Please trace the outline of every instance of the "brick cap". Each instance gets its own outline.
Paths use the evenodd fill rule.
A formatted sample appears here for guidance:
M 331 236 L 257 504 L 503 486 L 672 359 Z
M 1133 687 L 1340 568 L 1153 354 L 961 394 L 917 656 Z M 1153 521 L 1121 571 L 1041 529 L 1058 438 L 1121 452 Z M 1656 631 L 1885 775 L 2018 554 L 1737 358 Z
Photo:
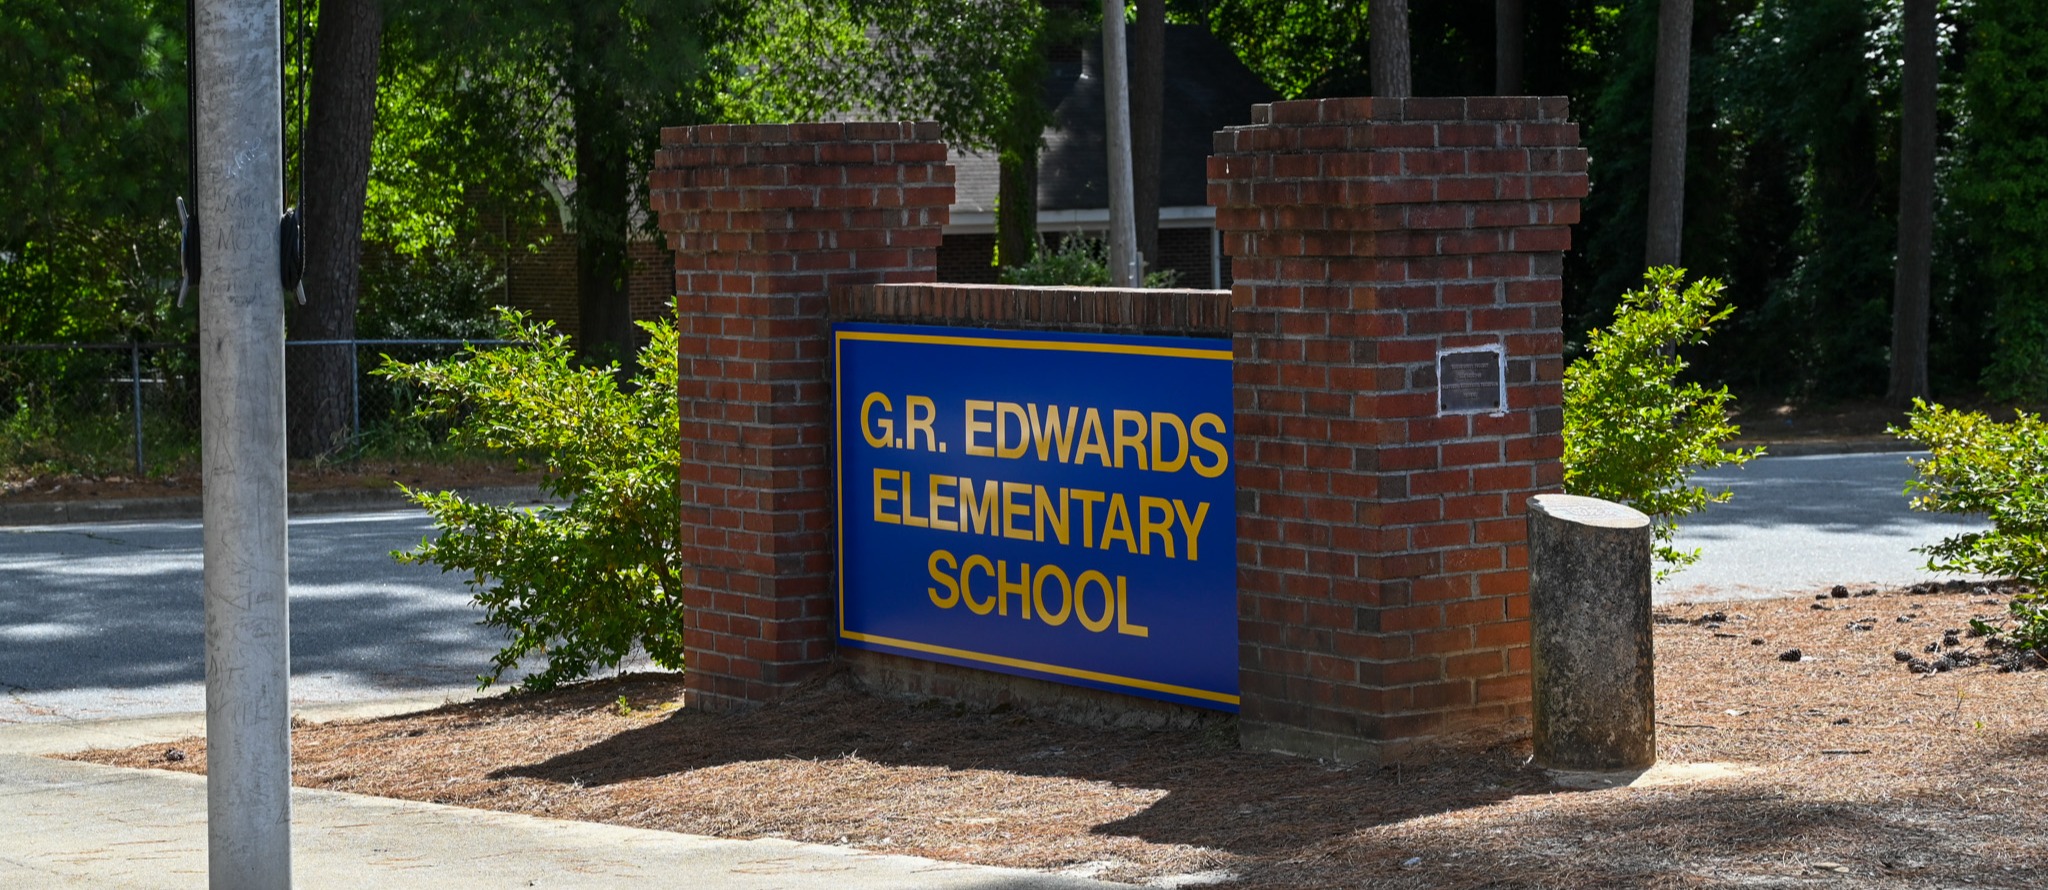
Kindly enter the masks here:
M 1371 122 L 1446 122 L 1491 120 L 1548 121 L 1563 122 L 1567 117 L 1570 103 L 1566 97 L 1484 97 L 1340 98 L 1284 101 L 1254 105 L 1251 114 L 1251 125 Z
M 947 283 L 858 285 L 834 289 L 830 302 L 832 317 L 842 320 L 993 327 L 1003 329 L 1222 337 L 1229 334 L 1230 291 L 1191 289 L 1130 289 Z
M 940 125 L 935 121 L 857 122 L 814 122 L 791 124 L 764 124 L 748 125 L 718 124 L 666 127 L 661 130 L 661 144 L 665 147 L 699 145 L 810 143 L 821 142 L 868 142 L 935 141 L 941 138 Z

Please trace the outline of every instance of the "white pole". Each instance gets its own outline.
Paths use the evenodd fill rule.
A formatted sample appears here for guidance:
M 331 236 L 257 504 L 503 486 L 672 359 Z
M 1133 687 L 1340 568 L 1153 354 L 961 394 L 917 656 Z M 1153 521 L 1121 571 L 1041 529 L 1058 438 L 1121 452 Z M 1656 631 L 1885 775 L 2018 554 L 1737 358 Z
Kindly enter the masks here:
M 282 204 L 280 6 L 277 0 L 197 0 L 194 59 L 199 218 L 203 244 L 199 302 L 201 352 L 204 582 L 209 870 L 213 888 L 286 888 L 291 887 L 286 490 L 283 367 L 283 309 L 278 233 Z
M 1125 43 L 1125 14 L 1123 0 L 1106 0 L 1103 4 L 1103 31 L 1110 204 L 1110 267 L 1112 283 L 1118 287 L 1133 288 L 1140 286 L 1140 264 L 1136 240 L 1127 65 Z

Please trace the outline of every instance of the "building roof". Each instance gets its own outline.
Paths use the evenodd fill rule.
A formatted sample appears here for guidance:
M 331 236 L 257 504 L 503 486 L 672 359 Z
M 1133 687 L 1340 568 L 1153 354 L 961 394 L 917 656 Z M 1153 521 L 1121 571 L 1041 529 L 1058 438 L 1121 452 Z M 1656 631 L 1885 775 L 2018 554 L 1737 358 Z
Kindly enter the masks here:
M 1167 216 L 1166 208 L 1206 208 L 1207 161 L 1214 133 L 1226 127 L 1250 123 L 1250 106 L 1275 100 L 1275 93 L 1241 63 L 1231 49 L 1198 25 L 1166 26 L 1160 205 Z M 1046 84 L 1048 102 L 1054 106 L 1054 123 L 1046 130 L 1041 154 L 1038 196 L 1041 215 L 1081 215 L 1107 207 L 1107 159 L 1104 87 L 1099 40 L 1085 43 L 1079 60 L 1054 63 Z M 956 168 L 955 224 L 973 225 L 995 209 L 999 167 L 994 156 L 954 151 L 951 159 Z

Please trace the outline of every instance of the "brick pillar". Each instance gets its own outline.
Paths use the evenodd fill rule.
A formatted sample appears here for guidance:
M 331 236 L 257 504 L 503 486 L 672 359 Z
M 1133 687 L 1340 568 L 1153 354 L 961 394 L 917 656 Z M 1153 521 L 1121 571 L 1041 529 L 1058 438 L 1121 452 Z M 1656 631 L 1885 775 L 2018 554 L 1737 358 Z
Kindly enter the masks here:
M 1524 507 L 1526 497 L 1561 485 L 1561 263 L 1587 187 L 1586 160 L 1562 98 L 1419 98 L 1294 101 L 1254 107 L 1253 124 L 1217 133 L 1208 186 L 1233 269 L 1243 742 L 1252 747 L 1368 761 L 1395 755 L 1417 739 L 1506 721 L 1528 713 L 1530 661 Z M 1441 350 L 1498 346 L 1505 355 L 1506 411 L 1497 415 L 1440 412 L 1436 363 Z
M 685 596 L 687 689 L 692 708 L 727 708 L 772 699 L 815 673 L 832 655 L 835 614 L 829 457 L 830 407 L 827 295 L 841 285 L 936 281 L 936 251 L 953 197 L 953 174 L 935 124 L 926 122 L 665 128 L 652 179 L 652 202 L 675 255 L 675 288 L 680 327 L 682 557 L 690 572 Z

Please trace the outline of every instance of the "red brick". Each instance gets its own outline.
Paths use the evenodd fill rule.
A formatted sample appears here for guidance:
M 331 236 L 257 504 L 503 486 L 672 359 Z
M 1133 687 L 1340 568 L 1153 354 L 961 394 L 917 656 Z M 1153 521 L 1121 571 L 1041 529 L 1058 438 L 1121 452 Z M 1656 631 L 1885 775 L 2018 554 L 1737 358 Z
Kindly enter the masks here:
M 1451 656 L 1444 659 L 1443 666 L 1443 674 L 1446 678 L 1459 679 L 1477 679 L 1497 676 L 1506 672 L 1506 659 L 1504 650 L 1490 650 Z
M 1468 523 L 1446 523 L 1418 527 L 1410 531 L 1412 546 L 1419 549 L 1433 549 L 1466 545 L 1472 542 L 1474 533 L 1472 525 Z
M 1514 570 L 1483 574 L 1478 577 L 1479 594 L 1493 596 L 1526 595 L 1529 588 L 1529 578 L 1527 570 Z
M 1509 701 L 1527 701 L 1532 695 L 1531 677 L 1526 673 L 1517 672 L 1510 675 L 1477 680 L 1474 685 L 1474 697 L 1476 703 Z
M 1503 519 L 1477 522 L 1474 529 L 1474 540 L 1483 543 L 1499 543 L 1520 542 L 1524 540 L 1526 529 L 1525 519 Z
M 1480 626 L 1476 630 L 1476 644 L 1482 648 L 1506 650 L 1515 647 L 1526 647 L 1530 641 L 1530 627 L 1526 620 L 1515 620 Z

